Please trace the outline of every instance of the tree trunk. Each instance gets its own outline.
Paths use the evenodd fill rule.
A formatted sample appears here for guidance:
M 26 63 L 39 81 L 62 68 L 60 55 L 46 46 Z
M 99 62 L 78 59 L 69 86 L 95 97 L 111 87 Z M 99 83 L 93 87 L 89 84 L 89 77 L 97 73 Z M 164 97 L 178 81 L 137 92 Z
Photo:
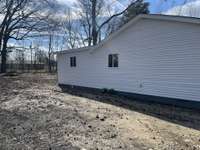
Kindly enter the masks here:
M 88 26 L 88 46 L 91 46 L 92 42 L 91 30 L 91 26 L 92 25 L 88 24 L 89 28 Z
M 7 61 L 7 47 L 8 39 L 10 39 L 6 36 L 4 36 L 4 37 L 1 44 L 2 44 L 2 49 L 1 53 L 2 57 L 0 58 L 2 58 L 1 63 L 1 73 L 6 73 L 7 69 L 7 65 L 6 67 Z
M 50 33 L 49 38 L 49 46 L 48 59 L 48 68 L 50 74 L 52 72 L 51 61 L 51 57 L 52 43 L 52 36 Z
M 7 65 L 6 67 L 7 61 L 7 45 L 8 39 L 6 36 L 3 41 L 3 45 L 1 55 L 2 53 L 1 67 L 1 73 L 6 73 L 7 69 Z
M 97 45 L 97 41 L 98 37 L 96 36 L 98 36 L 97 31 L 96 16 L 96 4 L 97 6 L 96 0 L 93 0 L 92 3 L 92 33 L 93 45 Z
M 7 59 L 6 61 L 7 57 L 6 59 L 6 53 L 4 52 L 2 52 L 1 66 L 1 73 L 5 73 L 6 71 L 6 63 Z

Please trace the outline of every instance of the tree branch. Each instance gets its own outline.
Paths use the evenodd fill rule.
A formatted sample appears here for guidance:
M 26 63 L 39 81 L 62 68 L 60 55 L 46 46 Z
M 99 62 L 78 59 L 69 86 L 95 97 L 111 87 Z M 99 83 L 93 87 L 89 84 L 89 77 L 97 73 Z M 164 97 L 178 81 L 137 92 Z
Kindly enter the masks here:
M 104 22 L 99 26 L 98 33 L 99 33 L 102 28 L 114 18 L 123 14 L 130 8 L 134 5 L 135 5 L 135 3 L 139 0 L 136 1 L 131 3 L 126 9 L 119 13 L 113 15 Z

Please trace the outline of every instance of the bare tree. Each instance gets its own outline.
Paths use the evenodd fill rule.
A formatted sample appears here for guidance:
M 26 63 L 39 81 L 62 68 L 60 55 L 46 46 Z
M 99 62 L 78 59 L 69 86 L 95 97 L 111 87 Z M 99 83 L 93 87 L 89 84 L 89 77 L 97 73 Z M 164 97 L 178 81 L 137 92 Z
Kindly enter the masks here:
M 6 72 L 7 50 L 7 46 L 9 39 L 20 40 L 21 40 L 28 36 L 31 32 L 35 31 L 39 31 L 40 29 L 44 28 L 44 20 L 49 17 L 47 16 L 48 12 L 47 5 L 46 1 L 34 0 L 1 0 L 1 4 L 0 5 L 2 8 L 1 14 L 3 17 L 2 21 L 0 25 L 0 44 L 1 58 L 2 56 L 1 63 L 1 71 L 2 73 Z M 43 12 L 40 11 L 42 10 Z
M 106 19 L 106 20 L 102 18 L 104 12 L 103 12 L 107 6 L 106 5 L 106 1 L 104 0 L 78 0 L 80 9 L 79 14 L 81 18 L 81 20 L 80 18 L 81 24 L 85 32 L 86 38 L 87 41 L 88 39 L 88 46 L 92 45 L 96 45 L 101 39 L 101 35 L 103 28 L 107 25 L 110 29 L 110 26 L 113 24 L 109 24 L 112 20 L 122 15 L 132 8 L 134 7 L 132 6 L 138 5 L 141 0 L 132 0 L 129 6 L 122 11 L 117 13 L 112 14 L 109 18 Z M 102 21 L 103 20 L 105 21 Z
M 72 12 L 70 8 L 68 8 L 67 10 L 66 8 L 65 14 L 66 18 L 63 20 L 62 25 L 62 29 L 64 32 L 64 39 L 67 44 L 67 47 L 71 48 L 69 49 L 76 48 L 79 44 L 81 44 L 79 45 L 84 44 L 84 43 L 85 42 L 81 43 L 80 42 L 81 37 L 79 33 L 81 32 L 77 30 L 79 29 L 78 28 L 76 22 L 73 18 L 73 16 Z
M 80 20 L 82 28 L 83 26 L 83 31 L 84 31 L 86 36 L 85 41 L 88 41 L 88 46 L 95 45 L 97 44 L 98 34 L 97 35 L 98 22 L 97 18 L 100 18 L 100 16 L 102 13 L 103 9 L 105 6 L 105 1 L 103 0 L 78 0 L 78 5 L 77 7 L 81 8 L 78 14 L 79 15 L 81 19 Z
M 48 24 L 48 31 L 47 29 L 49 42 L 48 47 L 48 71 L 51 72 L 52 72 L 52 62 L 51 57 L 53 50 L 53 42 L 55 34 L 55 32 L 59 32 L 61 26 L 60 24 L 60 20 L 57 19 L 53 17 L 49 18 L 47 22 Z

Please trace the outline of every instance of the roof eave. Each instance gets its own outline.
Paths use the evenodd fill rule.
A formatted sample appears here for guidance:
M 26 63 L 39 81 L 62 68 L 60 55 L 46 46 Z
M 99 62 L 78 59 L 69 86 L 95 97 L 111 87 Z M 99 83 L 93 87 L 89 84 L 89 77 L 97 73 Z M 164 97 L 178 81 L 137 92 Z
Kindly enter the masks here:
M 74 49 L 65 50 L 54 52 L 54 54 L 61 54 L 72 53 L 84 51 L 90 50 L 92 47 L 93 46 L 89 47 L 85 47 Z

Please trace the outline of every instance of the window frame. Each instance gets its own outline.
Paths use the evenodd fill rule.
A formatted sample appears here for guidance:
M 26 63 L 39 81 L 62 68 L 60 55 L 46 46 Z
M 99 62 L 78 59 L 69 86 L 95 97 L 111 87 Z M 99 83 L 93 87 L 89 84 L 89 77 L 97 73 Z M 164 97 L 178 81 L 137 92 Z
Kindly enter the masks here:
M 111 68 L 119 68 L 119 54 L 115 53 L 116 54 L 109 54 L 108 57 L 108 67 Z
M 73 68 L 77 67 L 77 65 L 76 56 L 72 56 L 74 57 L 70 57 L 70 67 Z

